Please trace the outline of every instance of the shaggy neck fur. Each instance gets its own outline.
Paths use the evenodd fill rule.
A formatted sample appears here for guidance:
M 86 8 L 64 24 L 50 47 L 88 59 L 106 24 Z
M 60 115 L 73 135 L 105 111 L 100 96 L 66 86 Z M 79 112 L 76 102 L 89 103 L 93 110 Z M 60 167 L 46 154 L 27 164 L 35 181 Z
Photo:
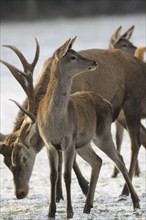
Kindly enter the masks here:
M 71 78 L 66 76 L 63 72 L 60 65 L 59 61 L 57 61 L 54 59 L 53 63 L 52 61 L 51 72 L 50 81 L 48 87 L 47 92 L 44 98 L 44 103 L 43 112 L 45 112 L 44 109 L 45 108 L 51 117 L 51 115 L 57 116 L 57 120 L 61 117 L 67 113 L 67 111 L 69 99 L 71 88 L 72 82 Z

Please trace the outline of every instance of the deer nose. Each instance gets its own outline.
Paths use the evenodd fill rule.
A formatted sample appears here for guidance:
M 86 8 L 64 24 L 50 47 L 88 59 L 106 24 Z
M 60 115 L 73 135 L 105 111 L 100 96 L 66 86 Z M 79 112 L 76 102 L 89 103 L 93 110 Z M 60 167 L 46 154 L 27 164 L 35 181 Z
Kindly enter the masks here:
M 29 191 L 29 186 L 26 187 L 24 188 L 25 187 L 21 188 L 16 188 L 15 193 L 17 199 L 22 199 L 26 197 L 28 195 Z
M 17 199 L 22 199 L 26 197 L 27 193 L 26 193 L 23 191 L 16 194 Z

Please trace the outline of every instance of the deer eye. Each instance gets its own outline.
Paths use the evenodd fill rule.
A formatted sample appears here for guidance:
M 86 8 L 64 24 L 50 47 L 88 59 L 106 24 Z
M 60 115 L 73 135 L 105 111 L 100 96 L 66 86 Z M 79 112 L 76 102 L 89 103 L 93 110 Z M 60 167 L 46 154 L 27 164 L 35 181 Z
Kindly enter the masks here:
M 71 60 L 77 60 L 77 57 L 75 56 L 71 56 Z

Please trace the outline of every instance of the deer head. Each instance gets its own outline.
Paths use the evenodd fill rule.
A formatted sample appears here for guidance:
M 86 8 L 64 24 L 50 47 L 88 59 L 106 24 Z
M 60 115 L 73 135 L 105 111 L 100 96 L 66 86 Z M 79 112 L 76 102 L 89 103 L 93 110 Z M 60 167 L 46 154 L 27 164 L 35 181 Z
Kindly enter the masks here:
M 62 72 L 63 74 L 66 73 L 66 76 L 71 78 L 79 74 L 90 70 L 92 71 L 96 69 L 97 68 L 97 64 L 95 61 L 87 59 L 88 58 L 83 57 L 78 53 L 72 49 L 72 46 L 76 39 L 76 37 L 72 39 L 69 39 L 60 47 L 55 51 L 54 56 L 55 60 L 54 58 L 55 63 L 55 65 L 57 60 L 60 69 L 59 70 L 60 74 Z
M 35 123 L 34 110 L 35 112 L 35 100 L 33 86 L 33 73 L 34 69 L 39 57 L 39 44 L 36 39 L 36 51 L 34 59 L 32 63 L 28 63 L 23 55 L 16 47 L 8 45 L 3 45 L 9 48 L 15 52 L 19 58 L 23 66 L 24 70 L 23 72 L 12 65 L 4 61 L 0 60 L 0 62 L 4 64 L 10 71 L 23 88 L 28 98 L 28 102 L 27 109 L 25 109 L 20 105 L 16 101 L 12 100 L 24 113 L 27 113 L 19 130 L 8 135 L 0 134 L 0 152 L 4 157 L 4 161 L 7 166 L 10 170 L 12 172 L 15 190 L 15 194 L 18 199 L 22 199 L 28 194 L 29 188 L 29 184 L 28 184 L 32 171 L 35 159 L 36 153 L 33 147 L 29 147 L 32 145 L 38 144 L 34 137 L 38 132 L 37 127 Z
M 109 48 L 118 48 L 124 50 L 129 53 L 134 54 L 134 53 L 136 49 L 136 47 L 134 46 L 130 40 L 131 37 L 135 26 L 131 26 L 126 32 L 121 35 L 120 34 L 122 28 L 120 25 L 116 31 L 115 31 L 110 40 L 110 43 Z

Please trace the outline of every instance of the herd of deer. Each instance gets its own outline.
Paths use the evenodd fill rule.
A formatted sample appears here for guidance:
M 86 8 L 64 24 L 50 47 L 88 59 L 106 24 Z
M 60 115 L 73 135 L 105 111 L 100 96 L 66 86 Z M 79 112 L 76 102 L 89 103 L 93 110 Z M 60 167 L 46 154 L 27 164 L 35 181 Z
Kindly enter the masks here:
M 50 167 L 50 193 L 49 218 L 55 218 L 56 208 L 56 203 L 63 199 L 62 188 L 62 159 L 64 159 L 64 178 L 66 189 L 66 206 L 67 218 L 73 218 L 73 212 L 71 198 L 71 172 L 73 167 L 75 172 L 80 186 L 86 197 L 84 212 L 88 214 L 93 206 L 94 194 L 102 162 L 101 158 L 96 154 L 91 145 L 91 141 L 105 153 L 115 164 L 118 169 L 122 174 L 126 182 L 121 195 L 128 195 L 130 191 L 134 209 L 140 208 L 138 196 L 133 188 L 132 181 L 136 166 L 138 165 L 137 158 L 140 146 L 143 145 L 146 149 L 146 129 L 141 123 L 141 119 L 146 118 L 146 64 L 143 59 L 146 47 L 137 48 L 129 41 L 135 26 L 130 27 L 124 34 L 120 35 L 121 25 L 115 32 L 111 38 L 110 43 L 110 49 L 105 50 L 97 49 L 90 49 L 77 52 L 71 48 L 76 38 L 67 40 L 61 47 L 56 50 L 52 57 L 45 61 L 36 81 L 35 85 L 33 85 L 33 72 L 39 57 L 39 44 L 36 39 L 36 50 L 35 57 L 32 63 L 28 63 L 22 53 L 15 46 L 5 45 L 17 54 L 23 66 L 24 70 L 22 71 L 10 64 L 2 60 L 0 62 L 6 65 L 16 79 L 20 84 L 26 93 L 27 97 L 22 105 L 12 100 L 20 109 L 15 122 L 13 130 L 10 134 L 5 135 L 0 132 L 0 152 L 4 157 L 4 162 L 11 171 L 13 176 L 16 197 L 19 199 L 26 197 L 29 191 L 29 183 L 36 156 L 45 145 L 47 150 Z M 131 160 L 128 174 L 120 152 L 120 148 L 122 141 L 123 128 L 127 129 L 131 142 Z M 91 176 L 89 184 L 83 176 L 76 161 L 76 153 L 91 165 Z M 117 133 L 116 137 L 117 149 L 115 148 L 111 133 L 111 125 L 116 119 Z M 118 174 L 117 170 L 114 170 L 114 177 Z M 135 173 L 139 175 L 139 169 Z

